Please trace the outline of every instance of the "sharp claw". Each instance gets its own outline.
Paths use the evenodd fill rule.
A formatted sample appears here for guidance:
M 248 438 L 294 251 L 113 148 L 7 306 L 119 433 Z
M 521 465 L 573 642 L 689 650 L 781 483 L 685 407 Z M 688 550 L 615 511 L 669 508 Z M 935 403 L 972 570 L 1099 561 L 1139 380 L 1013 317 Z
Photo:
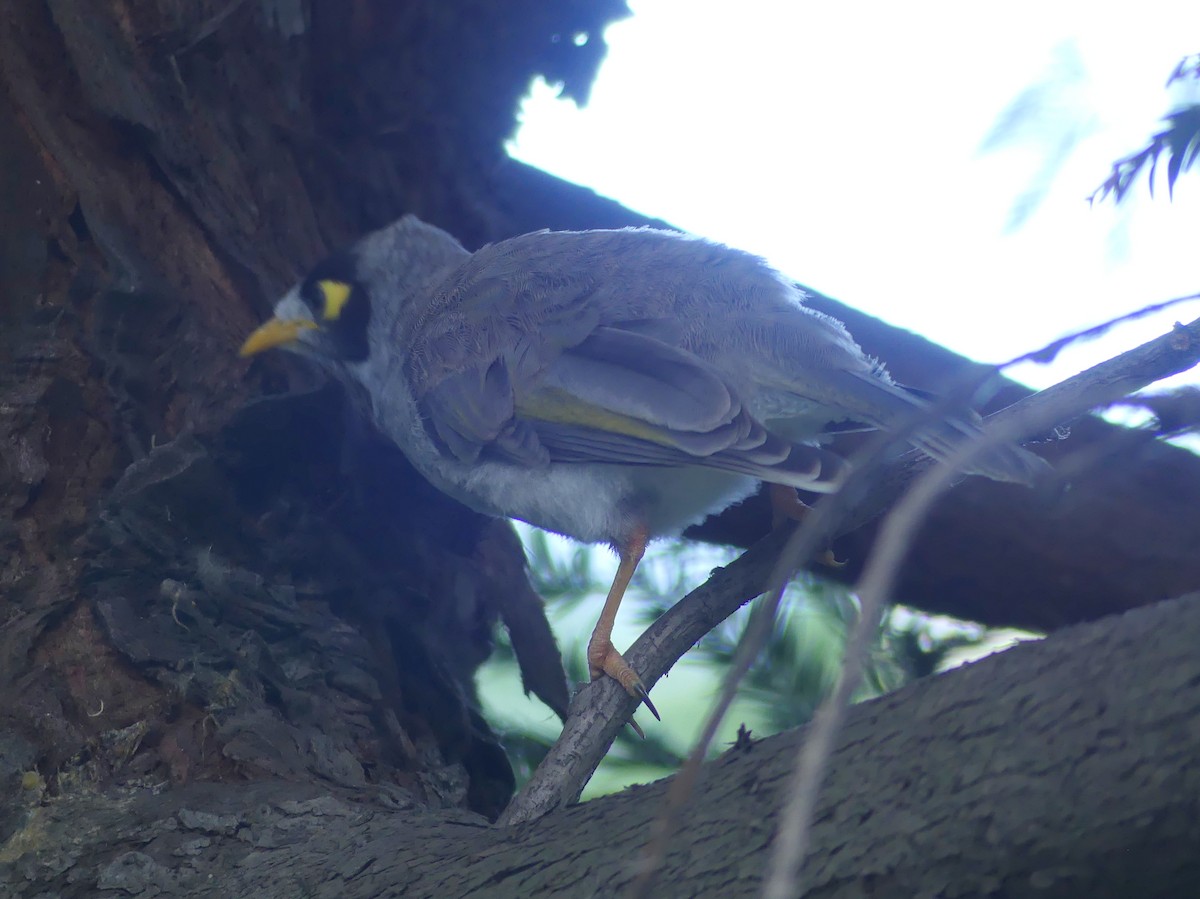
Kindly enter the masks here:
M 826 549 L 823 554 L 816 558 L 817 563 L 835 569 L 839 569 L 845 567 L 847 563 L 846 561 L 839 561 L 836 557 L 832 549 Z
M 636 734 L 640 739 L 645 740 L 645 735 L 642 729 L 632 717 L 626 723 Z
M 593 680 L 608 676 L 616 680 L 629 695 L 634 697 L 644 704 L 657 720 L 663 720 L 650 698 L 646 689 L 637 674 L 610 643 L 601 651 L 589 646 L 589 671 Z
M 643 684 L 639 681 L 634 684 L 632 688 L 635 694 L 653 715 L 657 720 L 662 721 L 661 717 L 650 698 Z

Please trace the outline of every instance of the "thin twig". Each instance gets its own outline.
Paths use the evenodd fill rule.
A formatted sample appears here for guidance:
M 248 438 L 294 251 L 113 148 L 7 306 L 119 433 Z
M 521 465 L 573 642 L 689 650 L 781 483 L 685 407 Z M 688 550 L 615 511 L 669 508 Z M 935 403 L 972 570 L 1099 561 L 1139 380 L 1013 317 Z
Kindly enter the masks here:
M 1082 393 L 1063 392 L 1054 401 L 1032 404 L 1006 415 L 981 438 L 961 444 L 949 458 L 924 474 L 884 520 L 876 545 L 854 592 L 859 596 L 861 612 L 848 641 L 835 689 L 817 712 L 807 738 L 801 746 L 780 817 L 779 829 L 772 850 L 763 899 L 790 899 L 800 894 L 800 868 L 807 853 L 811 823 L 828 758 L 854 692 L 858 688 L 870 646 L 880 624 L 885 603 L 911 545 L 937 499 L 954 484 L 957 474 L 983 453 L 1102 404 L 1114 399 L 1113 385 L 1101 383 Z
M 1039 349 L 1019 355 L 996 366 L 997 371 L 1005 370 L 1024 362 L 1033 362 L 1041 364 L 1052 362 L 1065 347 L 1101 336 L 1119 325 L 1133 321 L 1178 305 L 1200 299 L 1200 293 L 1193 293 L 1145 306 L 1133 311 L 1068 334 L 1055 340 Z

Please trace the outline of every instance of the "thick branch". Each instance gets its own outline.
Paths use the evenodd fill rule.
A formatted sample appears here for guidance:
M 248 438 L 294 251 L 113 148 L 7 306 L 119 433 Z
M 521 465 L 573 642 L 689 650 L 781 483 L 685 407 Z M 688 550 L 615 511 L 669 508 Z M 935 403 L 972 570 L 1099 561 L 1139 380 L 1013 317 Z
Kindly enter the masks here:
M 991 894 L 1001 890 L 1010 898 L 1194 896 L 1200 887 L 1200 858 L 1194 853 L 1200 809 L 1199 754 L 1194 724 L 1200 717 L 1200 595 L 1062 632 L 853 708 L 831 763 L 832 778 L 817 812 L 810 869 L 811 897 Z M 663 801 L 668 781 L 560 811 L 517 829 L 489 828 L 472 816 L 383 810 L 376 804 L 287 784 L 195 785 L 159 794 L 145 789 L 38 804 L 32 792 L 27 821 L 7 842 L 0 857 L 0 881 L 9 896 L 90 896 L 102 889 L 194 896 L 337 894 L 341 896 L 616 896 L 635 876 L 631 866 Z M 670 846 L 659 896 L 757 896 L 779 799 L 801 731 L 758 742 L 709 764 L 687 813 L 688 827 Z

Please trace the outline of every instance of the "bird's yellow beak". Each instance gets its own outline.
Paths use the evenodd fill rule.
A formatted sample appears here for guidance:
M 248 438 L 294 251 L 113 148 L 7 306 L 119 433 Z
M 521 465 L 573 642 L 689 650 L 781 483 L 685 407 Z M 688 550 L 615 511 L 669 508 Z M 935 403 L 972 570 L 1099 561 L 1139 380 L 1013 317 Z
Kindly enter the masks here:
M 288 319 L 272 318 L 251 333 L 240 348 L 239 356 L 248 357 L 272 348 L 289 346 L 296 342 L 303 331 L 315 329 L 319 326 L 313 321 L 306 319 Z

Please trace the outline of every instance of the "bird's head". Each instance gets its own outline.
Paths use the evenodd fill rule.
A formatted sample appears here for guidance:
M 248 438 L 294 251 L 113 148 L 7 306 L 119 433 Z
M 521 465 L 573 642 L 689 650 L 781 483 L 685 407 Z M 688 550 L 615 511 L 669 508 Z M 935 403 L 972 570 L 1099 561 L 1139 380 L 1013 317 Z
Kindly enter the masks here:
M 273 317 L 250 334 L 240 349 L 240 356 L 248 357 L 275 347 L 338 362 L 362 362 L 368 355 L 368 326 L 371 314 L 369 291 L 357 276 L 356 261 L 352 253 L 342 253 L 327 259 L 311 271 L 309 275 L 275 304 Z
M 387 334 L 397 333 L 396 319 L 412 311 L 413 297 L 427 297 L 440 273 L 449 272 L 469 259 L 471 254 L 447 233 L 408 214 L 389 225 L 364 236 L 358 242 L 321 262 L 295 287 L 276 303 L 273 317 L 248 337 L 239 351 L 244 358 L 277 347 L 308 355 L 326 363 L 364 363 L 371 349 L 371 330 L 377 343 Z M 402 352 L 404 347 L 389 346 L 386 352 Z

